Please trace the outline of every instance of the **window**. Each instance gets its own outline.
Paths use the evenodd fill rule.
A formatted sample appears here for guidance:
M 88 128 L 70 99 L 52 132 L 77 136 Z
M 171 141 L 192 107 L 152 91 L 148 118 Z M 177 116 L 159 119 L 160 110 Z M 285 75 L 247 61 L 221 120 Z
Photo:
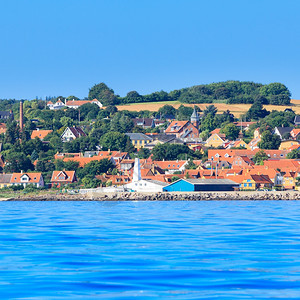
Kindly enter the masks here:
M 252 187 L 252 183 L 249 183 L 249 187 Z
M 244 187 L 247 187 L 247 185 L 248 184 L 244 183 Z

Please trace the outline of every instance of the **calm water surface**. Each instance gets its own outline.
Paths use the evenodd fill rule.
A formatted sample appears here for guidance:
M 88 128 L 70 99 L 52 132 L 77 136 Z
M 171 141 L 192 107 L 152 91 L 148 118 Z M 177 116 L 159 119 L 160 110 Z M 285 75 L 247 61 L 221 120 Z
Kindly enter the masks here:
M 135 298 L 148 299 L 300 299 L 300 202 L 292 201 L 231 201 L 183 202 L 0 202 L 1 217 L 0 222 L 0 299 L 131 299 Z

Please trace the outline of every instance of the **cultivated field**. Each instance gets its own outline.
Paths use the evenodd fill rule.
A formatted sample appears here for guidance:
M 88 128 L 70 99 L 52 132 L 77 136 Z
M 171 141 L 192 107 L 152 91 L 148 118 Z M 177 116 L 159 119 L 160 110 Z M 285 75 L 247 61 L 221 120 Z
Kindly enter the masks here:
M 159 102 L 139 103 L 135 104 L 121 105 L 117 106 L 119 110 L 138 111 L 145 110 L 153 111 L 157 111 L 166 104 L 171 105 L 176 109 L 182 104 L 185 106 L 193 107 L 194 104 L 189 104 L 181 103 L 178 101 L 167 101 L 165 102 Z M 211 103 L 217 107 L 219 114 L 229 109 L 231 113 L 238 117 L 246 112 L 247 112 L 251 105 L 249 104 L 235 104 L 215 103 Z M 267 105 L 263 106 L 269 111 L 275 110 L 282 111 L 287 108 L 291 108 L 296 112 L 294 113 L 300 114 L 300 100 L 291 100 L 292 106 L 285 106 Z M 206 106 L 211 105 L 210 103 L 208 104 L 195 104 L 199 107 L 204 110 Z

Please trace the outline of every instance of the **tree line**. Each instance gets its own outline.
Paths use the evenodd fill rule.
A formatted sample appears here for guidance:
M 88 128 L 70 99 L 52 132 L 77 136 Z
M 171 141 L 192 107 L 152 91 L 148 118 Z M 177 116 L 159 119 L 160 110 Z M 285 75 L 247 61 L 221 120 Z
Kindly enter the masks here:
M 168 93 L 162 90 L 146 95 L 142 95 L 135 91 L 129 91 L 125 97 L 121 97 L 113 92 L 115 91 L 110 88 L 104 83 L 94 85 L 89 91 L 88 99 L 92 99 L 96 98 L 104 104 L 102 105 L 113 105 L 133 103 L 169 101 L 179 101 L 183 103 L 205 103 L 222 102 L 230 104 L 239 103 L 246 103 L 251 104 L 256 101 L 260 101 L 264 104 L 281 105 L 290 105 L 291 94 L 287 87 L 281 83 L 272 83 L 263 85 L 263 84 L 245 81 L 225 81 L 227 82 L 222 82 L 207 84 L 197 85 L 190 87 L 172 91 Z

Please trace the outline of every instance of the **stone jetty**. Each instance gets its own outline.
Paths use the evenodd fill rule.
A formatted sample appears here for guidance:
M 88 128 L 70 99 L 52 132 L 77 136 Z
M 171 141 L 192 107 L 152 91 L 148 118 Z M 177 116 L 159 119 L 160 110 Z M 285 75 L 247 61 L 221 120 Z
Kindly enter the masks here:
M 300 192 L 294 191 L 258 191 L 256 192 L 181 192 L 147 193 L 126 192 L 116 193 L 97 193 L 93 192 L 82 195 L 82 194 L 69 195 L 67 194 L 60 194 L 38 195 L 34 196 L 22 195 L 15 198 L 7 199 L 7 201 L 196 201 L 227 200 L 300 200 Z

